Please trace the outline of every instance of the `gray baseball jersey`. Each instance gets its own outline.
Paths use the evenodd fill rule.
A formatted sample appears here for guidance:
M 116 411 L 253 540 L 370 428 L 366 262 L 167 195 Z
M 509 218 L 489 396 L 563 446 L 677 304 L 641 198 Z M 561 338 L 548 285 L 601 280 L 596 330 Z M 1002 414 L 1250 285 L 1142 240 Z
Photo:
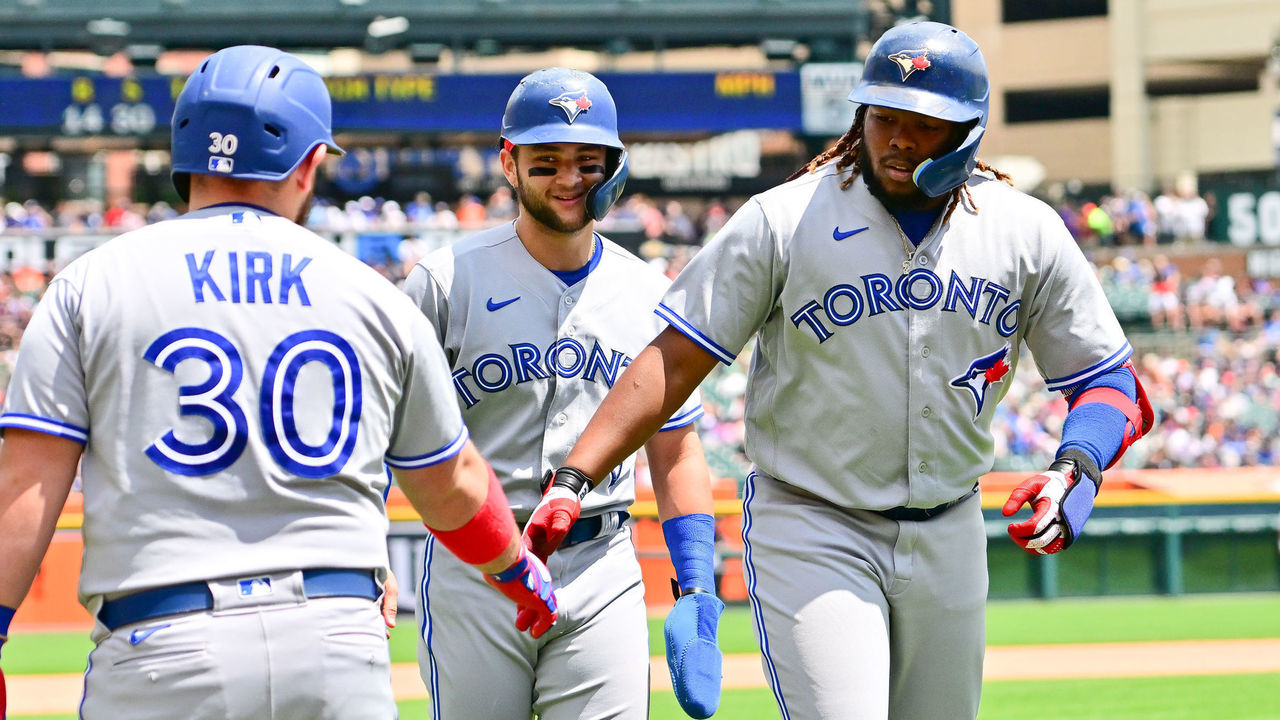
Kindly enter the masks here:
M 247 206 L 216 206 L 125 234 L 78 259 L 53 280 L 26 333 L 0 425 L 57 434 L 86 444 L 82 464 L 85 551 L 79 590 L 87 607 L 93 597 L 192 581 L 292 568 L 333 567 L 378 569 L 387 567 L 383 495 L 389 479 L 383 464 L 424 466 L 456 453 L 467 439 L 443 355 L 431 327 L 409 301 L 381 276 L 331 243 L 281 217 Z
M 664 298 L 657 314 L 726 364 L 756 335 L 746 402 L 746 450 L 756 467 L 744 491 L 744 565 L 764 667 L 783 718 L 959 718 L 976 716 L 981 685 L 987 575 L 983 521 L 973 487 L 994 461 L 990 422 L 1025 341 L 1051 389 L 1066 390 L 1121 365 L 1132 352 L 1091 269 L 1053 209 L 1001 183 L 974 175 L 967 186 L 979 211 L 964 203 L 913 247 L 860 176 L 844 191 L 834 163 L 752 198 L 686 267 Z M 964 498 L 936 518 L 917 520 L 897 508 L 930 508 Z
M 474 441 L 499 476 L 518 520 L 525 522 L 541 497 L 542 472 L 560 465 L 611 386 L 664 324 L 652 312 L 669 283 L 663 275 L 598 234 L 587 278 L 569 286 L 533 258 L 508 222 L 429 255 L 409 274 L 404 288 L 436 326 L 453 371 L 456 394 Z M 646 717 L 648 692 L 647 633 L 639 568 L 627 528 L 617 533 L 619 515 L 634 502 L 634 456 L 615 469 L 583 502 L 582 519 L 605 518 L 597 538 L 556 551 L 547 562 L 557 587 L 561 615 L 555 627 L 538 641 L 515 631 L 508 602 L 429 541 L 419 590 L 420 660 L 424 681 L 433 693 L 434 717 L 527 720 L 531 707 L 545 720 Z M 685 427 L 703 415 L 695 393 L 662 429 Z
M 840 506 L 854 508 L 930 507 L 960 497 L 994 461 L 990 422 L 1025 340 L 1051 390 L 1066 390 L 1121 365 L 1132 352 L 1093 272 L 1053 209 L 1001 183 L 975 178 L 969 186 L 980 212 L 958 207 L 943 230 L 935 228 L 913 252 L 909 270 L 903 271 L 910 243 L 898 233 L 896 222 L 859 179 L 845 192 L 833 164 L 752 198 L 687 266 L 664 299 L 658 314 L 726 364 L 758 333 L 746 407 L 746 452 L 767 473 Z
M 633 358 L 664 326 L 651 312 L 669 283 L 666 277 L 610 241 L 599 237 L 588 278 L 569 287 L 531 256 L 517 237 L 513 223 L 505 223 L 435 252 L 418 263 L 406 279 L 404 289 L 436 327 L 451 368 L 457 397 L 476 445 L 494 467 L 518 520 L 524 522 L 542 497 L 539 485 L 543 471 L 560 465 L 602 399 Z M 583 517 L 628 508 L 634 501 L 634 455 L 617 468 L 583 501 Z M 691 425 L 703 414 L 696 392 L 661 430 Z

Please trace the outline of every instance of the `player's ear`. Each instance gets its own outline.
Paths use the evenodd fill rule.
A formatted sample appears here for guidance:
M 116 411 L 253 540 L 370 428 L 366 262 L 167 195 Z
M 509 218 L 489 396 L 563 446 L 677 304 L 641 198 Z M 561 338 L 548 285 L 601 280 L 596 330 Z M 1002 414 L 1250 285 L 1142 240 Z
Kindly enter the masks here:
M 309 192 L 314 188 L 316 174 L 327 153 L 327 147 L 320 143 L 301 161 L 291 177 L 291 181 L 297 184 L 299 190 L 303 192 Z
M 509 184 L 514 188 L 518 186 L 518 174 L 516 156 L 517 148 L 513 146 L 509 149 L 505 147 L 500 150 L 500 160 L 503 172 Z

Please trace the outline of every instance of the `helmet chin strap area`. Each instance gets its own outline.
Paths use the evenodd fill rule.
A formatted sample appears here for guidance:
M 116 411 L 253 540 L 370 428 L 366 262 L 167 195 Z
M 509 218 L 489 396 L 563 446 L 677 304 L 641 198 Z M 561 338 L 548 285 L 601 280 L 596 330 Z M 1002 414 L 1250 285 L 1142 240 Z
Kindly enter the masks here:
M 977 148 L 985 129 L 984 124 L 975 125 L 958 148 L 936 159 L 927 159 L 918 165 L 913 173 L 913 181 L 922 193 L 930 197 L 939 197 L 965 183 L 977 164 Z
M 602 220 L 623 191 L 629 170 L 628 153 L 623 149 L 617 162 L 616 168 L 610 177 L 593 187 L 586 196 L 586 209 L 593 220 Z

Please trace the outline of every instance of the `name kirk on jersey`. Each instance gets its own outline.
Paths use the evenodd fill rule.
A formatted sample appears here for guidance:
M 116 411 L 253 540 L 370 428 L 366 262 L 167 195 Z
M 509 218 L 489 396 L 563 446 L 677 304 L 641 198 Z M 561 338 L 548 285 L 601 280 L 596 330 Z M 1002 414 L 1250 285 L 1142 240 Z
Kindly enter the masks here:
M 201 303 L 208 301 L 239 303 L 286 304 L 295 298 L 303 306 L 311 306 L 301 273 L 312 260 L 307 256 L 295 260 L 291 254 L 285 253 L 278 259 L 268 252 L 248 251 L 243 253 L 208 250 L 199 260 L 193 252 L 185 255 L 195 301 Z M 215 267 L 215 258 L 218 254 L 223 256 Z
M 853 325 L 865 315 L 871 317 L 889 312 L 900 312 L 906 309 L 927 310 L 941 303 L 945 312 L 966 312 L 981 324 L 992 325 L 1002 337 L 1010 337 L 1017 331 L 1020 300 L 1009 303 L 1010 290 L 988 279 L 971 277 L 966 284 L 953 270 L 947 283 L 929 269 L 918 268 L 894 280 L 886 275 L 877 273 L 860 276 L 861 288 L 853 284 L 838 284 L 828 289 L 821 300 L 810 300 L 791 315 L 790 319 L 799 330 L 812 332 L 820 344 L 833 336 L 833 328 Z

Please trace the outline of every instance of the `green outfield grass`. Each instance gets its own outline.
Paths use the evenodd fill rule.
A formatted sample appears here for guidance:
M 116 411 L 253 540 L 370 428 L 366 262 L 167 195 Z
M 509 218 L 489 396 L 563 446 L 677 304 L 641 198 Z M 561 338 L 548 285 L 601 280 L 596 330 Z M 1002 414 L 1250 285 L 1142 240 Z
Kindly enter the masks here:
M 1137 597 L 1043 601 L 994 601 L 988 606 L 988 645 L 1050 644 L 1102 642 L 1280 637 L 1280 597 L 1273 593 L 1164 597 Z M 83 673 L 86 656 L 92 646 L 86 632 L 25 634 L 18 632 L 5 644 L 4 671 L 10 674 Z M 757 651 L 748 607 L 742 606 L 727 607 L 721 622 L 719 643 L 725 653 L 752 653 Z M 392 634 L 390 643 L 392 662 L 416 662 L 416 626 L 412 617 L 405 617 Z M 651 654 L 664 654 L 661 616 L 649 619 Z
M 991 603 L 988 614 L 988 641 L 993 645 L 1280 637 L 1280 595 L 1266 594 L 1057 600 L 1053 601 L 999 601 Z M 1024 720 L 1028 718 L 1088 720 L 1272 720 L 1280 716 L 1280 674 L 1038 681 L 1004 681 L 986 683 L 980 720 Z M 5 644 L 4 667 L 6 674 L 83 673 L 85 656 L 91 646 L 86 633 L 16 634 Z M 729 720 L 775 720 L 779 717 L 772 695 L 767 689 L 726 690 L 717 717 Z M 721 622 L 721 645 L 727 653 L 756 652 L 748 607 L 730 607 Z M 391 637 L 391 654 L 394 662 L 416 662 L 416 626 L 407 616 Z M 680 720 L 684 718 L 671 692 L 653 693 L 651 720 Z M 417 700 L 400 703 L 402 719 L 427 718 L 427 702 Z M 662 654 L 662 617 L 650 619 L 652 653 Z M 74 720 L 75 715 L 10 716 L 10 720 Z
M 1086 720 L 1275 720 L 1280 702 L 1280 675 L 1256 675 L 1086 680 L 993 682 L 986 685 L 979 720 L 1024 720 L 1028 718 Z M 779 716 L 772 694 L 767 689 L 726 690 L 716 717 L 728 720 L 778 720 Z M 687 720 L 671 692 L 654 692 L 651 702 L 651 720 Z M 429 717 L 427 700 L 399 702 L 401 720 L 415 720 Z M 77 720 L 75 715 L 11 716 L 9 720 Z

